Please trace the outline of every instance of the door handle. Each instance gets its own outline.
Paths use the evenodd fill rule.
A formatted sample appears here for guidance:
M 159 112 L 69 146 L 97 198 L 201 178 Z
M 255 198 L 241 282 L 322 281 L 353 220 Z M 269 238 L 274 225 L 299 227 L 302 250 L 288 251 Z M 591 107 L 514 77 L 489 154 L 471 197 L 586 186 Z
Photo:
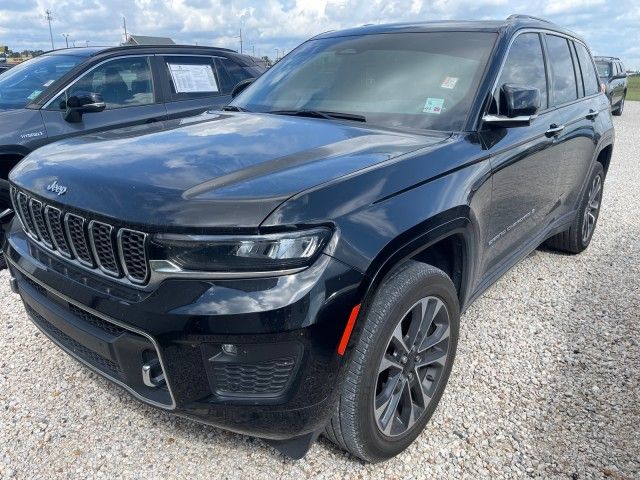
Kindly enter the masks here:
M 589 113 L 588 112 L 585 116 L 586 119 L 592 120 L 596 118 L 598 116 L 599 112 L 592 109 L 591 110 L 590 108 Z
M 555 136 L 564 130 L 565 126 L 563 125 L 558 125 L 554 123 L 550 125 L 550 127 L 545 133 L 546 136 L 549 137 Z

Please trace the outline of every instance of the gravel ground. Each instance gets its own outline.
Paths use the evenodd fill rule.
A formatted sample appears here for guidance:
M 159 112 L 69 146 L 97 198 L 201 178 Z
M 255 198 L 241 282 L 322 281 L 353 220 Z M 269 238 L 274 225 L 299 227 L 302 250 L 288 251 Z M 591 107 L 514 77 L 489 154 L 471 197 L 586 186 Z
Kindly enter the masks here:
M 0 273 L 0 478 L 144 478 L 149 477 L 216 478 L 439 478 L 602 478 L 623 479 L 640 478 L 640 215 L 640 190 L 638 129 L 640 125 L 640 102 L 628 102 L 623 118 L 616 118 L 617 143 L 605 189 L 601 218 L 591 246 L 582 256 L 567 256 L 540 250 L 515 267 L 470 308 L 463 317 L 459 353 L 448 388 L 437 411 L 425 432 L 404 454 L 381 465 L 364 465 L 321 439 L 302 461 L 289 461 L 258 440 L 195 424 L 143 405 L 118 388 L 84 368 L 53 346 L 27 319 L 18 298 L 9 291 L 7 271 Z

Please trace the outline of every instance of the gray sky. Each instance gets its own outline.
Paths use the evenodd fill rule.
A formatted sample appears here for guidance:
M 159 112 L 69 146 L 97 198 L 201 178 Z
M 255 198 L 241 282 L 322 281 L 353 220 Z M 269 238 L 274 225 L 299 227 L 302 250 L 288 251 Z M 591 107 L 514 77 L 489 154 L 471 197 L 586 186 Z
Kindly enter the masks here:
M 276 48 L 290 50 L 305 39 L 324 31 L 371 23 L 443 19 L 502 19 L 513 13 L 524 13 L 544 17 L 581 34 L 587 41 L 595 54 L 620 56 L 630 68 L 640 69 L 640 0 L 514 0 L 255 0 L 0 0 L 0 45 L 7 45 L 14 50 L 50 48 L 49 32 L 43 11 L 50 9 L 55 17 L 52 24 L 55 47 L 65 46 L 64 33 L 80 47 L 88 40 L 90 45 L 117 45 L 123 38 L 122 15 L 126 16 L 129 33 L 148 35 L 170 36 L 178 42 L 221 46 L 239 50 L 239 30 L 242 25 L 245 52 L 275 57 Z

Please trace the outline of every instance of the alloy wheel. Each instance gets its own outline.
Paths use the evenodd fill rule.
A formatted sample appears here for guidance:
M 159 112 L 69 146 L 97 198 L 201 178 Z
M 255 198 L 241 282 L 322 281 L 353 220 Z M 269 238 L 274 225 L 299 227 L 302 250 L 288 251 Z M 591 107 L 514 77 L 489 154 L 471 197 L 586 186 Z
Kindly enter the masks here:
M 377 425 L 381 433 L 388 437 L 398 437 L 410 430 L 425 414 L 441 380 L 448 356 L 449 350 L 450 317 L 445 304 L 438 298 L 430 296 L 418 301 L 404 314 L 397 324 L 392 334 L 378 368 L 373 410 Z
M 582 242 L 586 244 L 589 240 L 594 231 L 600 207 L 602 190 L 602 179 L 600 175 L 597 175 L 593 180 L 588 195 L 588 201 L 585 208 L 582 229 Z

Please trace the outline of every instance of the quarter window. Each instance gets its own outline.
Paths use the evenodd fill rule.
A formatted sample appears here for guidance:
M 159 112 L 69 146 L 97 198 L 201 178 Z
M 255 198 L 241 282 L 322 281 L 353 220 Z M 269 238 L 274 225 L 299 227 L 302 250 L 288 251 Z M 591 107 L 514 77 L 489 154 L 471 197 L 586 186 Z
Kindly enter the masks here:
M 222 93 L 230 93 L 236 84 L 253 76 L 244 68 L 232 60 L 227 58 L 217 58 L 215 59 L 217 70 L 218 70 L 221 86 Z
M 65 109 L 67 99 L 73 96 L 88 93 L 97 93 L 101 95 L 106 105 L 106 109 L 113 109 L 134 106 L 148 105 L 154 103 L 154 94 L 151 70 L 148 57 L 131 57 L 109 61 L 89 71 L 54 100 L 50 106 L 54 109 Z
M 503 68 L 498 84 L 498 88 L 505 84 L 513 84 L 538 88 L 540 92 L 541 104 L 541 109 L 547 108 L 547 87 L 543 54 L 540 39 L 538 33 L 529 33 L 519 35 L 512 44 Z
M 599 85 L 599 81 L 596 70 L 595 70 L 592 58 L 585 46 L 579 43 L 575 43 L 578 58 L 581 70 L 585 93 L 586 97 L 587 96 L 599 93 L 600 89 Z
M 551 67 L 551 83 L 552 87 L 551 104 L 553 106 L 562 104 L 577 99 L 577 91 L 576 78 L 568 42 L 565 38 L 553 35 L 546 35 L 548 56 Z

